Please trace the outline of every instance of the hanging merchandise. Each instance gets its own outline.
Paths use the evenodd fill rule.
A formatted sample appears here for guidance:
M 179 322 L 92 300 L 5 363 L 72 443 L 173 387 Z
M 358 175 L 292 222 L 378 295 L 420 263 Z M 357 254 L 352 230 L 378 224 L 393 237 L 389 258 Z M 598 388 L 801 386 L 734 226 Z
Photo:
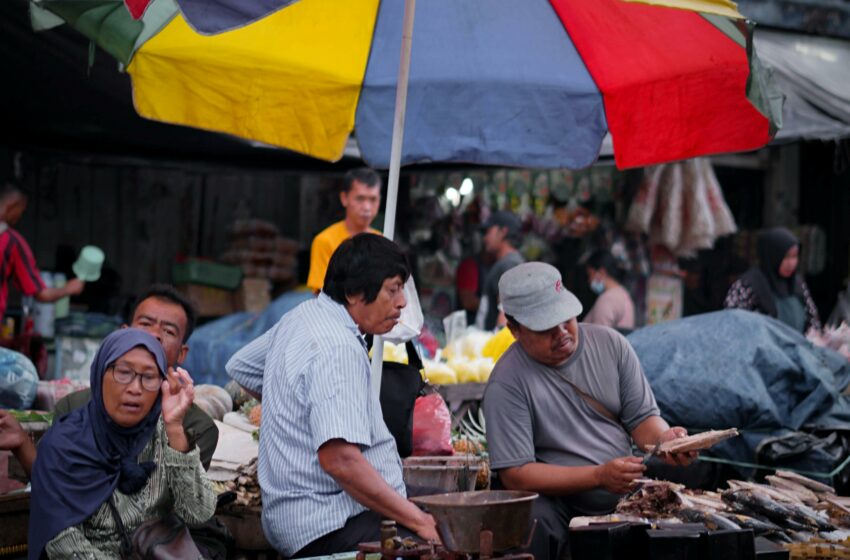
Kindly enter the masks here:
M 676 257 L 693 257 L 699 249 L 710 249 L 717 238 L 737 232 L 733 217 L 723 197 L 722 191 L 709 161 L 703 157 L 686 161 L 661 165 L 648 168 L 643 182 L 629 211 L 626 227 L 629 231 L 648 234 L 651 244 L 664 246 Z

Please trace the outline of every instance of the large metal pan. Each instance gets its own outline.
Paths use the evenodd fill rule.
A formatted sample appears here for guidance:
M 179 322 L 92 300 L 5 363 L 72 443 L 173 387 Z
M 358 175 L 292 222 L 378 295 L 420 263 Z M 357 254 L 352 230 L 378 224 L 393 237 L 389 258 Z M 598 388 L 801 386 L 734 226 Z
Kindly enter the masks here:
M 476 554 L 480 552 L 482 530 L 492 532 L 492 549 L 497 552 L 521 546 L 529 528 L 529 519 L 533 500 L 539 496 L 534 492 L 504 490 L 498 491 L 462 492 L 410 498 L 412 501 L 434 516 L 439 534 L 446 549 L 453 552 Z

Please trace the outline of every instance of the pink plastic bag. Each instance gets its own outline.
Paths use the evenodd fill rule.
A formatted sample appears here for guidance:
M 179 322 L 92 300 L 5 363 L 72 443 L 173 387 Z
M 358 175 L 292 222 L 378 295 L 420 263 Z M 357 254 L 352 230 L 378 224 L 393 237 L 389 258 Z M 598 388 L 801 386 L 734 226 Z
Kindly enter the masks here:
M 413 417 L 413 456 L 430 456 L 453 455 L 453 448 L 451 442 L 451 417 L 448 407 L 440 394 L 434 393 L 418 398 L 415 403 Z

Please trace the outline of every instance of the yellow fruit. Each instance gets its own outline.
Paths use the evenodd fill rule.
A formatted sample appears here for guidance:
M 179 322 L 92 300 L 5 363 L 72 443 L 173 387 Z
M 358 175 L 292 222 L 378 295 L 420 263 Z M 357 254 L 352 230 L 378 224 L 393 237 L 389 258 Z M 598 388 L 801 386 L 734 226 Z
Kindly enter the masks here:
M 426 360 L 424 363 L 425 376 L 428 381 L 433 384 L 439 385 L 456 384 L 458 381 L 455 371 L 446 365 L 439 362 L 437 362 Z
M 487 382 L 494 366 L 494 360 L 491 358 L 485 358 L 487 357 L 475 360 L 474 365 L 477 371 L 477 375 L 479 382 Z
M 396 345 L 385 341 L 383 359 L 386 362 L 394 362 L 406 364 L 408 363 L 408 358 L 406 348 L 404 344 Z
M 484 357 L 488 357 L 494 360 L 498 360 L 501 356 L 515 340 L 509 329 L 505 327 L 490 338 L 481 351 Z
M 480 381 L 479 369 L 475 362 L 463 359 L 457 359 L 453 361 L 449 361 L 447 365 L 455 371 L 458 383 L 476 383 Z

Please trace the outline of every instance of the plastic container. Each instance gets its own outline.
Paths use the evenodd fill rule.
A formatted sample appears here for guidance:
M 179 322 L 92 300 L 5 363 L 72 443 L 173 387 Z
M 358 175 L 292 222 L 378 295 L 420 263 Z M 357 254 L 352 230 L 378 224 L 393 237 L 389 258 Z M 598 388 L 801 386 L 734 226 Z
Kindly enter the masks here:
M 235 290 L 239 287 L 242 280 L 243 273 L 241 268 L 228 265 L 195 259 L 190 259 L 183 263 L 174 264 L 172 270 L 172 283 L 177 284 L 198 284 L 228 290 Z
M 92 245 L 87 245 L 82 248 L 78 258 L 72 266 L 72 269 L 77 278 L 86 282 L 95 282 L 100 278 L 102 266 L 105 259 L 105 254 L 100 248 Z
M 63 318 L 69 316 L 70 301 L 70 297 L 66 296 L 66 297 L 61 298 L 54 303 L 54 319 Z M 54 287 L 59 288 L 64 287 L 68 281 L 65 273 L 53 273 L 53 281 Z
M 33 312 L 34 328 L 35 332 L 46 338 L 53 338 L 55 334 L 54 324 L 55 312 L 55 304 L 35 301 L 33 307 Z M 48 272 L 42 271 L 41 276 L 47 289 L 54 287 L 53 276 Z

